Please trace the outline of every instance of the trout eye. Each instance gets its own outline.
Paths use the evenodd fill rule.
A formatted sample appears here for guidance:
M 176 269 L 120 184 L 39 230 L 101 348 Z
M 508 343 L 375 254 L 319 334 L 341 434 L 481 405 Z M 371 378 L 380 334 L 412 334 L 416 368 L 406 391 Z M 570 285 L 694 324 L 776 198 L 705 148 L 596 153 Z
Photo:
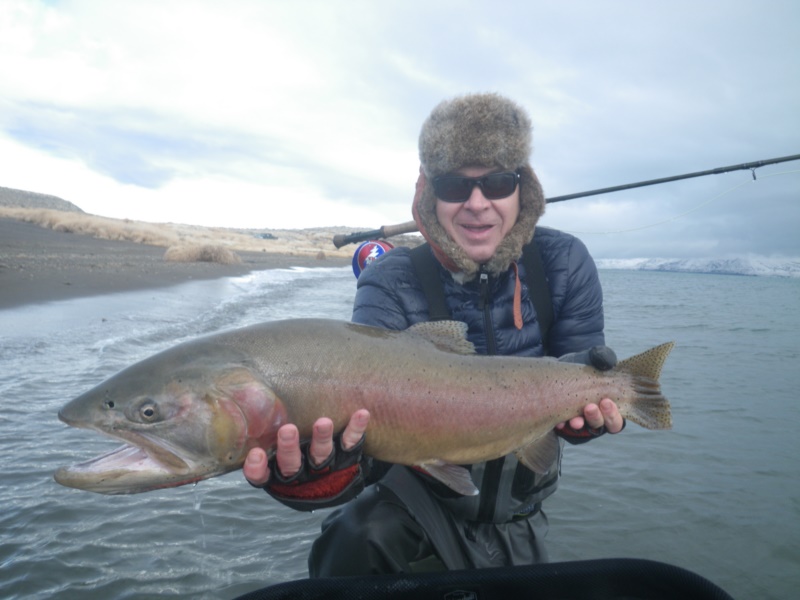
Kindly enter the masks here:
M 159 420 L 160 414 L 159 415 L 158 405 L 152 400 L 148 399 L 140 405 L 138 412 L 142 421 L 150 423 Z

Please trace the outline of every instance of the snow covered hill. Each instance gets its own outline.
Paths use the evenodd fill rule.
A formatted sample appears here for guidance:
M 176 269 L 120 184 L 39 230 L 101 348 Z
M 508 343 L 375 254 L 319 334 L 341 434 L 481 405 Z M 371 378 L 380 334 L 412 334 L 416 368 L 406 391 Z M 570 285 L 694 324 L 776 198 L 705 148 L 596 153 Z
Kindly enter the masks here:
M 756 276 L 771 276 L 800 278 L 800 258 L 738 257 L 734 258 L 708 259 L 677 259 L 655 258 L 615 259 L 596 259 L 598 269 L 615 269 L 683 272 Z

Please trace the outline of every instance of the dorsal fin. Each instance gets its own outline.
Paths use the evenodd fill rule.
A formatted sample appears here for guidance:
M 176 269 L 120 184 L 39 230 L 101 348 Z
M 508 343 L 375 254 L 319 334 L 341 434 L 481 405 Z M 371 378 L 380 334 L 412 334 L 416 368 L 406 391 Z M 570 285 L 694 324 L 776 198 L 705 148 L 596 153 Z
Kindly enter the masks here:
M 405 331 L 410 334 L 421 337 L 432 343 L 442 351 L 465 355 L 475 354 L 475 347 L 466 337 L 468 328 L 466 324 L 459 321 L 443 320 L 436 321 L 421 322 L 411 326 Z

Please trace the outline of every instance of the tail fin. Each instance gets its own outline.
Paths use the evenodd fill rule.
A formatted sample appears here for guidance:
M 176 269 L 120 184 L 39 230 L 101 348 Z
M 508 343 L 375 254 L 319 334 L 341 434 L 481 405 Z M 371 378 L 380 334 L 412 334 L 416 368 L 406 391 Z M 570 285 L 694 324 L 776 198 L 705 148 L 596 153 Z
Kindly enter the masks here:
M 671 429 L 672 421 L 669 401 L 662 395 L 659 379 L 663 365 L 674 346 L 674 342 L 668 342 L 622 361 L 617 365 L 616 370 L 625 372 L 632 375 L 635 397 L 631 402 L 626 402 L 620 408 L 621 413 L 627 418 L 641 426 L 650 429 Z

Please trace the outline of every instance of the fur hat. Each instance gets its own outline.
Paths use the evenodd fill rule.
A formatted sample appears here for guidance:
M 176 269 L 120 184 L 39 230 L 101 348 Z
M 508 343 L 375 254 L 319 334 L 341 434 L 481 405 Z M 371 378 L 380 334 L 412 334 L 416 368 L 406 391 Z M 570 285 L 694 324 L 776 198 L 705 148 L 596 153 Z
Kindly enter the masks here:
M 526 112 L 514 102 L 497 94 L 471 94 L 444 101 L 436 106 L 422 127 L 419 139 L 419 153 L 421 164 L 421 173 L 413 208 L 414 217 L 423 235 L 431 245 L 440 261 L 450 270 L 462 272 L 467 280 L 473 278 L 482 267 L 466 255 L 439 223 L 436 214 L 436 198 L 429 180 L 465 167 L 487 167 L 520 172 L 520 213 L 517 221 L 486 265 L 488 271 L 495 274 L 503 272 L 522 255 L 522 247 L 531 241 L 536 223 L 545 210 L 545 200 L 542 189 L 529 163 L 531 150 L 532 132 L 531 122 Z

